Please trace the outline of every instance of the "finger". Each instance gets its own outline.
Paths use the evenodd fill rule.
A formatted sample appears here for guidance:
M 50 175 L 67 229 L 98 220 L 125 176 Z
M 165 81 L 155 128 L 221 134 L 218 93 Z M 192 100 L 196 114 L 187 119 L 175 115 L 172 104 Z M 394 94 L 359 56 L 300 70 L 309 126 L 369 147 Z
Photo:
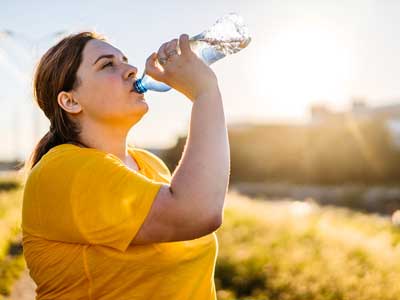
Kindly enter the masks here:
M 156 68 L 157 68 L 157 63 L 156 65 L 157 57 L 157 53 L 153 52 L 146 60 L 145 67 L 146 70 L 152 70 Z
M 154 52 L 147 58 L 145 68 L 147 73 L 152 77 L 156 79 L 163 75 L 163 70 L 159 66 L 157 63 L 158 55 L 156 52 Z
M 186 34 L 181 34 L 179 38 L 179 46 L 181 51 L 183 55 L 186 55 L 192 52 L 189 43 L 189 36 Z
M 177 49 L 178 39 L 174 39 L 170 41 L 165 48 L 165 52 L 168 58 L 171 54 L 172 53 L 177 53 Z
M 167 56 L 165 52 L 165 48 L 168 44 L 168 42 L 164 43 L 160 46 L 160 47 L 157 53 L 157 57 L 160 58 L 167 59 Z
M 179 53 L 177 49 L 178 39 L 174 39 L 169 42 L 165 49 L 165 54 L 166 52 L 168 64 L 175 61 L 179 57 Z

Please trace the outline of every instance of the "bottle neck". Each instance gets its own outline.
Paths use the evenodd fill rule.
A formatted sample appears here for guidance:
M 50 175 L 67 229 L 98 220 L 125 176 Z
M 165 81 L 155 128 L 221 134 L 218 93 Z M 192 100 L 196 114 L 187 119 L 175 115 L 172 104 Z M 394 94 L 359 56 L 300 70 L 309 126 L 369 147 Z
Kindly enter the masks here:
M 135 91 L 141 94 L 146 93 L 148 89 L 144 86 L 142 82 L 142 78 L 141 78 L 137 80 L 136 80 L 134 84 L 134 87 Z

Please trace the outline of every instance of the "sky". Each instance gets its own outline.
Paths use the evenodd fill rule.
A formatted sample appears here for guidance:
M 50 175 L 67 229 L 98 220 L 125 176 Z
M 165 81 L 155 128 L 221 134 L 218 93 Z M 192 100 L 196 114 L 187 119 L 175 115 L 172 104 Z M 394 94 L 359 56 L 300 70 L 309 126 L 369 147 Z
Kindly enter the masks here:
M 20 1 L 0 0 L 0 32 L 7 30 L 13 31 L 13 38 L 0 38 L 0 141 L 0 160 L 26 157 L 41 136 L 48 132 L 49 122 L 33 101 L 31 87 L 33 66 L 44 52 L 61 38 L 55 34 L 61 31 L 69 33 L 86 30 L 94 30 L 106 36 L 111 43 L 127 55 L 131 64 L 136 65 L 142 73 L 146 58 L 163 43 L 186 33 L 192 36 L 211 26 L 217 18 L 234 11 L 242 16 L 249 29 L 252 40 L 249 46 L 240 52 L 224 58 L 211 66 L 217 75 L 223 99 L 226 119 L 228 124 L 239 122 L 286 123 L 300 123 L 309 121 L 309 108 L 312 103 L 324 103 L 334 110 L 347 110 L 350 106 L 352 97 L 364 97 L 371 106 L 390 104 L 400 101 L 400 0 L 246 0 L 161 1 L 102 1 Z M 172 90 L 164 93 L 149 92 L 146 97 L 150 111 L 131 129 L 128 139 L 138 147 L 151 148 L 166 148 L 174 146 L 177 136 L 187 134 L 190 118 L 192 103 L 178 92 Z

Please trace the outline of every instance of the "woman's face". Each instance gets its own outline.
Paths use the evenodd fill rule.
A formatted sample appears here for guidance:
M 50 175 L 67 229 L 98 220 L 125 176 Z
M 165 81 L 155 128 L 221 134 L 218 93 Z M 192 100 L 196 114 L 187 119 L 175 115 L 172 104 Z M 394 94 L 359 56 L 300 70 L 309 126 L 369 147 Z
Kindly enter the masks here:
M 81 110 L 77 117 L 85 119 L 88 118 L 92 121 L 115 126 L 128 126 L 129 128 L 139 121 L 148 110 L 148 106 L 143 95 L 132 91 L 134 82 L 137 76 L 137 68 L 132 66 L 128 63 L 127 59 L 120 50 L 103 41 L 92 39 L 85 46 L 82 55 L 82 61 L 77 72 L 77 76 L 82 83 L 72 92 L 74 100 L 79 102 Z

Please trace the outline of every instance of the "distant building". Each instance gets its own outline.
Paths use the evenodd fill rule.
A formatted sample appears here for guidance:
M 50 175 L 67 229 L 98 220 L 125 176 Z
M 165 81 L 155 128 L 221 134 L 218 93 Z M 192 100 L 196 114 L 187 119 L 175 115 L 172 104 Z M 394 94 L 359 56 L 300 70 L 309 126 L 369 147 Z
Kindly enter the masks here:
M 20 161 L 0 161 L 0 173 L 3 172 L 7 171 L 14 170 L 14 171 L 22 167 L 22 162 Z
M 342 122 L 349 118 L 356 120 L 371 120 L 369 119 L 383 120 L 392 136 L 394 144 L 400 148 L 400 98 L 392 104 L 377 106 L 368 106 L 366 100 L 363 98 L 352 98 L 352 106 L 350 111 L 340 112 L 334 111 L 323 104 L 312 105 L 310 109 L 311 111 L 311 124 L 316 125 L 327 122 L 336 121 Z

